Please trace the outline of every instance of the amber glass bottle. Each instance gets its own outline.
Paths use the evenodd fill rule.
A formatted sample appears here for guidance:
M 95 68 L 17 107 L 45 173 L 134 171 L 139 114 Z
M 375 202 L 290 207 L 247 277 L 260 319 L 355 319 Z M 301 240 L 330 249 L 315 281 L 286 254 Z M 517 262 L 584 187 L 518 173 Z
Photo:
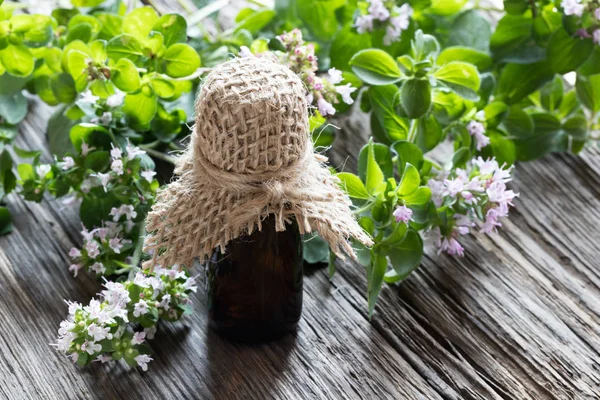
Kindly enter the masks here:
M 303 261 L 301 236 L 296 223 L 288 224 L 285 231 L 276 232 L 274 216 L 270 216 L 263 221 L 262 230 L 232 241 L 227 245 L 224 254 L 216 250 L 208 264 L 208 303 L 210 326 L 222 335 L 236 340 L 248 342 L 261 342 L 277 338 L 296 329 L 302 310 L 302 269 Z

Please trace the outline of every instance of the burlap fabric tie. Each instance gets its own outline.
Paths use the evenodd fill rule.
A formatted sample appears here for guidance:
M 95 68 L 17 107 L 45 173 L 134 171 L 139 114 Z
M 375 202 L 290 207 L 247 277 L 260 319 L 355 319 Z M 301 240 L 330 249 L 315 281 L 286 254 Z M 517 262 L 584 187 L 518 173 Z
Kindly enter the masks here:
M 308 127 L 308 112 L 305 89 L 300 79 L 288 68 L 268 60 L 251 57 L 232 60 L 214 68 L 205 80 L 196 101 L 196 123 L 189 147 L 177 162 L 175 174 L 179 177 L 159 193 L 147 220 L 148 235 L 144 250 L 153 254 L 152 264 L 167 266 L 177 264 L 190 266 L 195 258 L 206 259 L 217 249 L 224 250 L 228 242 L 261 227 L 261 221 L 272 213 L 276 216 L 276 229 L 280 231 L 295 217 L 301 233 L 317 231 L 329 244 L 333 252 L 343 259 L 346 253 L 354 258 L 354 252 L 348 241 L 351 237 L 368 246 L 373 242 L 358 224 L 350 210 L 351 202 L 338 186 L 340 181 L 322 164 L 327 158 L 314 153 Z

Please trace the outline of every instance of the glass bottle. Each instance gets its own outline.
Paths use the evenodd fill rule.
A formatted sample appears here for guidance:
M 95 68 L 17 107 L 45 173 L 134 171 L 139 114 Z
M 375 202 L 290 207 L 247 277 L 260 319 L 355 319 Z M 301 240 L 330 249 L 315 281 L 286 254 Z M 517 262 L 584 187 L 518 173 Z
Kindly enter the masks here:
M 239 341 L 250 342 L 262 342 L 277 338 L 296 329 L 302 311 L 303 271 L 302 241 L 296 221 L 287 225 L 285 231 L 277 232 L 275 228 L 275 216 L 271 215 L 262 222 L 262 229 L 229 242 L 224 252 L 215 251 L 208 264 L 207 272 L 208 282 L 208 305 L 210 326 L 223 336 Z

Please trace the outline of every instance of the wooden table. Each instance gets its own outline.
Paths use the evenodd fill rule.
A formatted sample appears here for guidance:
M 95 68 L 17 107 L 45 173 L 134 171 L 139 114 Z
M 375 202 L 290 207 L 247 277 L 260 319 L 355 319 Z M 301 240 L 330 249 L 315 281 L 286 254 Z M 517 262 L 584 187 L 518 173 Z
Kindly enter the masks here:
M 11 194 L 7 203 L 15 218 L 15 232 L 0 239 L 0 398 L 15 399 L 155 399 L 336 399 L 340 398 L 395 399 L 600 399 L 600 277 L 598 264 L 600 236 L 600 152 L 591 149 L 580 156 L 552 155 L 542 160 L 517 166 L 513 189 L 522 194 L 498 235 L 465 237 L 466 257 L 459 259 L 437 254 L 430 244 L 421 268 L 401 285 L 384 287 L 373 320 L 367 319 L 365 273 L 361 266 L 353 264 L 339 265 L 337 274 L 330 283 L 324 269 L 306 269 L 304 314 L 297 334 L 267 345 L 249 346 L 224 341 L 206 329 L 204 290 L 195 295 L 194 314 L 177 323 L 161 323 L 152 344 L 154 360 L 146 373 L 113 363 L 80 369 L 51 347 L 60 321 L 68 314 L 64 298 L 87 303 L 100 289 L 100 283 L 84 273 L 75 280 L 68 271 L 68 249 L 81 243 L 77 210 L 48 197 L 40 204 L 28 203 Z M 27 119 L 22 123 L 16 146 L 28 149 L 47 149 L 44 133 L 51 109 L 34 101 Z M 352 158 L 363 139 L 356 140 L 355 132 L 364 132 L 359 121 L 346 122 L 354 141 L 336 144 Z M 333 159 L 337 166 L 346 155 L 338 154 Z

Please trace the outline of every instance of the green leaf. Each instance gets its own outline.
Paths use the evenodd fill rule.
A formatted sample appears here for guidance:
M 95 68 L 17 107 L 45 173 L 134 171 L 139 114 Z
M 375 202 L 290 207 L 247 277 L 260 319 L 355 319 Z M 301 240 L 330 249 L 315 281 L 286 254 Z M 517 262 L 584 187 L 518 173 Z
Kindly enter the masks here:
M 444 65 L 436 71 L 434 72 L 433 76 L 439 81 L 456 93 L 467 100 L 477 101 L 480 97 L 476 94 L 480 86 L 480 78 L 476 67 L 471 64 L 463 62 L 451 62 Z
M 509 111 L 503 122 L 504 127 L 512 136 L 519 137 L 523 137 L 532 136 L 534 127 L 532 118 L 528 114 L 523 111 L 521 107 L 514 106 L 510 108 L 509 107 Z
M 78 92 L 84 91 L 87 87 L 89 82 L 88 78 L 89 74 L 88 69 L 88 64 L 91 60 L 91 56 L 85 53 L 75 49 L 68 51 L 67 60 L 68 69 L 75 83 L 75 87 Z
M 491 33 L 490 23 L 477 10 L 469 10 L 462 13 L 454 19 L 448 35 L 449 38 L 447 46 L 462 46 L 472 48 L 481 51 L 487 52 L 489 48 Z
M 547 58 L 554 72 L 564 74 L 573 71 L 583 64 L 590 56 L 594 46 L 592 39 L 573 38 L 565 29 L 558 29 L 550 38 L 547 49 Z
M 460 11 L 467 2 L 467 0 L 431 0 L 431 5 L 428 10 L 431 13 L 435 15 L 446 16 L 454 15 Z
M 58 108 L 48 121 L 47 130 L 47 135 L 50 152 L 60 158 L 61 158 L 68 153 L 73 153 L 75 149 L 70 139 L 70 131 L 76 123 L 65 115 L 66 107 L 62 107 Z
M 12 232 L 13 228 L 11 219 L 11 215 L 9 211 L 6 207 L 0 206 L 0 236 L 8 234 Z
M 141 82 L 138 70 L 134 63 L 130 60 L 126 58 L 120 58 L 112 69 L 111 67 L 111 82 L 119 89 L 124 92 L 129 93 L 136 91 L 140 88 Z
M 133 94 L 127 94 L 124 101 L 123 109 L 129 121 L 136 129 L 143 130 L 147 130 L 151 121 L 156 113 L 157 109 L 157 99 L 155 93 L 147 86 L 143 86 L 140 92 Z
M 176 88 L 174 84 L 170 81 L 165 79 L 159 78 L 155 78 L 151 80 L 151 85 L 153 89 L 157 96 L 168 99 L 174 96 Z
M 577 96 L 582 104 L 595 115 L 600 111 L 600 74 L 585 77 L 578 74 L 575 87 Z
M 137 39 L 142 40 L 146 38 L 159 18 L 154 8 L 146 6 L 135 9 L 123 18 L 123 32 L 136 37 Z
M 437 57 L 439 53 L 440 49 L 439 43 L 435 37 L 431 35 L 427 34 L 423 34 L 422 30 L 416 30 L 414 39 L 411 42 L 411 49 L 410 54 L 414 59 L 417 63 L 428 60 L 433 62 Z
M 34 66 L 34 60 L 31 51 L 26 46 L 22 45 L 11 45 L 0 51 L 0 62 L 4 67 L 8 73 L 17 77 L 27 77 L 33 72 Z
M 418 189 L 420 182 L 420 176 L 418 170 L 413 165 L 409 164 L 405 164 L 404 171 L 402 175 L 400 183 L 397 190 L 397 194 L 402 197 L 411 195 Z
M 373 142 L 371 141 L 368 146 L 368 154 L 366 172 L 366 187 L 367 191 L 371 194 L 376 195 L 380 192 L 382 187 L 384 179 L 384 175 L 380 167 L 375 158 L 375 154 Z
M 423 255 L 423 243 L 421 238 L 417 231 L 410 229 L 406 234 L 403 241 L 389 250 L 388 255 L 394 269 L 395 274 L 389 273 L 384 278 L 386 282 L 397 282 L 402 280 L 409 276 L 413 271 L 417 269 L 421 262 Z
M 443 139 L 444 135 L 441 124 L 433 114 L 419 118 L 417 122 L 415 143 L 422 152 L 426 152 L 431 150 L 437 146 Z
M 367 267 L 368 301 L 368 309 L 369 317 L 373 317 L 372 316 L 377 299 L 382 286 L 383 280 L 387 267 L 387 258 L 383 255 L 376 252 L 372 258 L 370 265 Z
M 72 143 L 77 151 L 81 152 L 82 143 L 86 143 L 91 147 L 96 147 L 96 149 L 110 149 L 111 140 L 105 127 L 89 123 L 81 123 L 74 126 L 70 131 L 69 135 Z
M 71 4 L 72 3 L 74 7 L 95 7 L 103 3 L 106 0 L 71 0 Z
M 517 64 L 507 64 L 502 71 L 498 82 L 496 100 L 503 100 L 508 104 L 513 104 L 519 101 L 535 91 L 544 84 L 553 78 L 554 74 L 547 62 L 541 62 L 527 65 Z
M 403 174 L 405 167 L 407 163 L 413 165 L 419 170 L 423 163 L 423 154 L 419 147 L 416 145 L 407 141 L 397 141 L 390 146 L 392 150 L 398 157 L 398 170 L 400 174 Z
M 123 33 L 123 18 L 122 16 L 109 13 L 104 13 L 101 12 L 93 14 L 96 18 L 101 24 L 101 28 L 97 36 L 98 39 L 107 40 L 107 41 L 120 34 Z
M 591 54 L 587 60 L 579 67 L 577 71 L 578 75 L 582 75 L 587 76 L 591 75 L 600 74 L 600 46 L 595 46 Z
M 331 66 L 341 70 L 346 70 L 350 69 L 349 63 L 353 56 L 360 51 L 368 48 L 372 46 L 372 43 L 370 35 L 363 35 L 355 33 L 351 24 L 346 24 L 336 35 L 331 45 L 330 53 Z
M 166 74 L 174 78 L 186 77 L 194 73 L 200 66 L 200 58 L 197 52 L 189 45 L 181 43 L 177 43 L 169 47 L 164 54 L 161 59 L 164 64 Z
M 251 34 L 256 34 L 272 21 L 276 14 L 275 10 L 265 9 L 259 9 L 248 14 L 241 20 L 237 23 L 234 29 L 236 32 L 243 29 L 248 30 Z
M 399 89 L 394 85 L 386 85 L 384 86 L 374 86 L 369 89 L 373 111 L 375 115 L 384 129 L 387 136 L 391 141 L 406 139 L 408 132 L 408 122 L 397 114 L 395 108 L 400 98 L 399 94 Z
M 75 40 L 80 40 L 86 43 L 90 41 L 92 37 L 92 31 L 93 27 L 88 23 L 80 23 L 71 27 L 68 32 L 66 38 L 66 43 L 69 43 Z
M 345 191 L 351 198 L 364 199 L 368 199 L 371 197 L 365 186 L 358 176 L 351 173 L 342 172 L 335 175 L 341 180 L 341 186 Z
M 587 140 L 588 129 L 587 124 L 587 120 L 584 116 L 578 115 L 570 118 L 563 123 L 562 128 L 567 134 L 577 140 Z
M 110 164 L 110 153 L 107 151 L 96 151 L 89 153 L 86 157 L 84 162 L 84 166 L 86 170 L 88 169 L 93 171 L 100 172 L 104 171 Z
M 499 22 L 491 38 L 490 45 L 490 49 L 494 56 L 500 58 L 521 46 L 531 38 L 533 23 L 531 18 L 524 16 L 506 14 Z
M 134 36 L 127 34 L 122 34 L 109 40 L 107 47 L 107 52 L 109 57 L 116 61 L 122 58 L 126 58 L 136 63 L 144 56 L 144 52 L 140 43 Z
M 394 176 L 394 167 L 391 155 L 390 148 L 385 144 L 369 142 L 360 150 L 358 160 L 358 175 L 363 182 L 366 182 L 367 176 L 367 169 L 369 157 L 369 152 L 372 146 L 376 161 L 384 175 L 384 180 Z
M 484 70 L 490 68 L 492 64 L 492 59 L 487 53 L 471 48 L 460 46 L 455 46 L 453 47 L 448 47 L 441 52 L 437 60 L 437 65 L 444 65 L 454 61 L 463 61 L 475 65 L 478 70 Z
M 382 50 L 378 49 L 366 49 L 355 54 L 351 59 L 349 64 L 356 75 L 362 80 L 367 83 L 375 86 L 380 85 L 387 85 L 399 81 L 402 76 L 402 74 L 395 60 L 389 54 Z
M 404 82 L 401 88 L 401 105 L 405 112 L 408 118 L 415 119 L 424 115 L 428 112 L 431 105 L 431 86 L 428 79 L 421 79 L 413 78 Z
M 516 161 L 516 148 L 514 142 L 500 133 L 499 131 L 494 130 L 490 130 L 486 133 L 490 139 L 491 148 L 494 156 L 499 164 L 500 165 L 504 164 L 511 165 Z
M 453 159 L 453 167 L 456 168 L 464 168 L 466 164 L 471 158 L 471 153 L 468 147 L 462 147 L 458 149 L 454 152 Z
M 22 121 L 25 117 L 27 113 L 27 106 L 28 108 L 27 100 L 23 94 L 19 93 L 16 93 L 12 95 L 0 96 L 0 116 L 6 123 L 11 124 L 16 124 Z
M 430 201 L 431 197 L 431 189 L 425 186 L 421 186 L 413 193 L 409 195 L 402 198 L 403 202 L 407 205 L 412 206 L 421 206 L 425 205 Z
M 303 235 L 302 239 L 303 243 L 303 258 L 307 263 L 312 264 L 328 262 L 329 258 L 329 246 L 327 242 L 323 239 L 315 232 Z
M 344 0 L 303 0 L 295 2 L 298 15 L 306 24 L 314 35 L 321 40 L 328 40 L 335 34 L 338 28 L 338 24 L 335 11 L 347 2 Z
M 49 82 L 50 82 L 50 86 L 55 97 L 62 103 L 73 103 L 77 95 L 77 92 L 75 87 L 75 83 L 71 75 L 67 73 L 57 73 L 50 77 Z
M 114 207 L 118 207 L 121 203 L 113 192 L 108 192 L 105 197 L 88 196 L 84 197 L 80 207 L 80 220 L 87 229 L 92 229 L 101 226 L 103 221 L 108 220 L 110 211 Z
M 524 13 L 528 8 L 529 4 L 527 0 L 504 0 L 504 8 L 507 13 L 513 15 L 520 15 Z
M 177 43 L 184 43 L 187 39 L 187 22 L 180 14 L 165 14 L 156 21 L 152 30 L 161 33 L 164 39 L 164 45 L 167 47 Z

